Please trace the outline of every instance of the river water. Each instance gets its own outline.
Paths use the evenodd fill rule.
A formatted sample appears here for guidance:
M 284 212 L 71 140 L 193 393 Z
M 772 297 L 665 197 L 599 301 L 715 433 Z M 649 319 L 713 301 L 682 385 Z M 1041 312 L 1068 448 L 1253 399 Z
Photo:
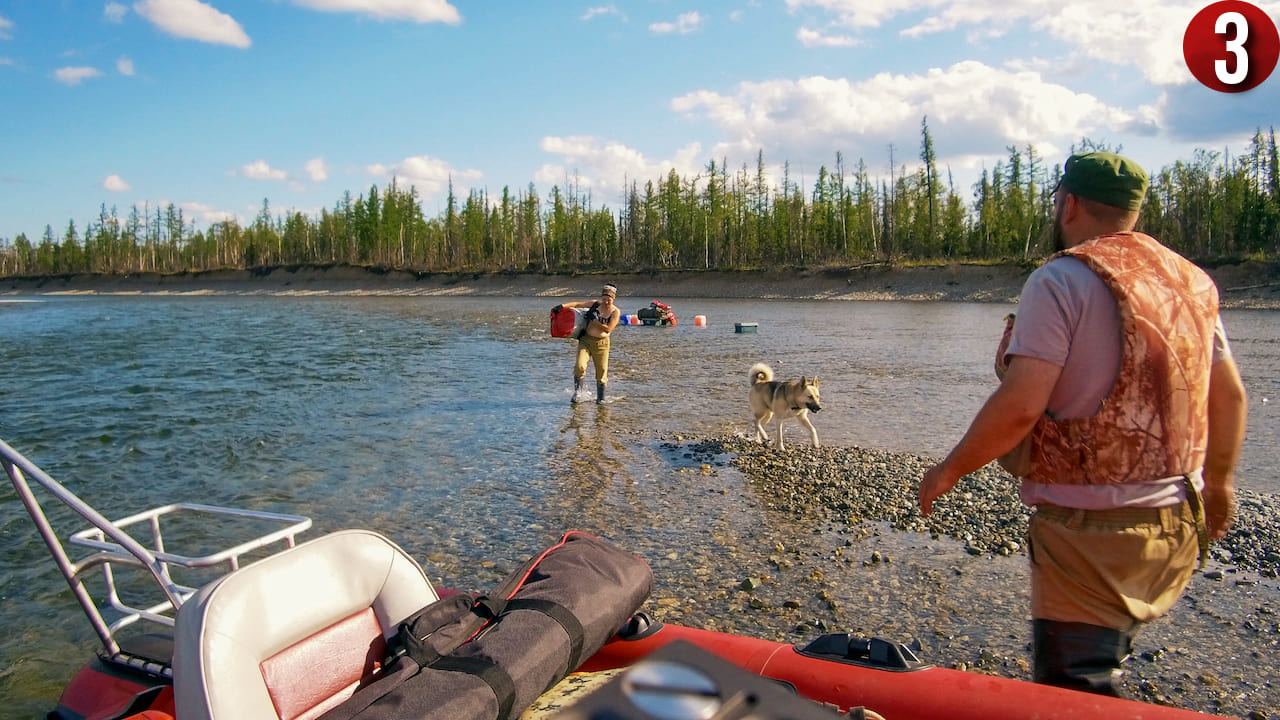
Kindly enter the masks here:
M 798 619 L 745 603 L 732 589 L 742 578 L 764 576 L 785 596 L 788 576 L 824 563 L 850 566 L 825 582 L 858 629 L 899 639 L 924 636 L 924 649 L 978 641 L 998 654 L 1026 655 L 1019 630 L 966 626 L 962 608 L 948 614 L 884 598 L 912 593 L 924 574 L 954 571 L 976 585 L 1009 589 L 986 608 L 1024 622 L 1023 559 L 967 557 L 958 544 L 867 528 L 818 527 L 771 510 L 731 466 L 691 461 L 680 442 L 710 435 L 748 434 L 747 375 L 752 362 L 767 361 L 780 377 L 819 376 L 824 408 L 814 419 L 823 443 L 941 456 L 950 448 L 993 387 L 992 353 L 1010 305 L 961 303 L 717 300 L 673 301 L 682 321 L 678 327 L 625 327 L 615 332 L 607 403 L 570 405 L 573 345 L 546 334 L 546 298 L 125 296 L 0 298 L 0 436 L 110 518 L 181 500 L 312 516 L 319 532 L 357 525 L 385 532 L 422 561 L 433 581 L 482 589 L 570 527 L 608 536 L 650 561 L 658 578 L 657 606 L 673 620 L 775 636 L 793 629 Z M 62 685 L 93 650 L 95 640 L 9 486 L 0 498 L 0 717 L 35 717 L 51 708 Z M 1225 311 L 1224 319 L 1250 397 L 1249 429 L 1237 479 L 1241 488 L 1280 493 L 1280 311 Z M 849 587 L 858 563 L 832 560 L 868 537 L 900 561 L 859 587 Z M 54 512 L 62 537 L 82 526 Z M 649 298 L 622 299 L 624 312 L 647 306 Z M 736 322 L 756 322 L 758 333 L 734 333 Z M 798 622 L 823 626 L 806 606 Z M 805 441 L 794 424 L 786 437 L 797 446 Z M 709 602 L 694 586 L 718 588 Z

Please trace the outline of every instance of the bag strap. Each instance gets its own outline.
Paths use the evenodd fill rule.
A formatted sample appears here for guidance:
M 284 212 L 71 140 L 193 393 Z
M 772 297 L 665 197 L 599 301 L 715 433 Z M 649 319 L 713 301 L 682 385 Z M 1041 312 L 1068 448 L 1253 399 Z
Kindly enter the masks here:
M 509 598 L 496 597 L 492 597 L 488 595 L 481 595 L 476 600 L 472 607 L 472 612 L 485 619 L 485 624 L 503 614 L 508 606 L 509 602 Z
M 451 652 L 481 627 L 495 617 L 485 596 L 477 594 L 460 594 L 441 599 L 430 604 L 399 624 L 396 635 L 391 638 L 387 648 L 388 660 L 404 653 L 422 667 L 432 663 L 444 654 Z M 454 632 L 452 640 L 445 642 L 433 637 L 439 630 L 459 623 L 466 629 Z
M 345 701 L 330 709 L 319 717 L 318 720 L 352 720 L 378 701 L 402 685 L 411 678 L 417 675 L 420 670 L 419 666 L 409 657 L 402 656 L 392 660 L 370 684 L 363 686 Z
M 480 679 L 492 690 L 498 703 L 498 711 L 497 718 L 508 718 L 515 704 L 516 693 L 515 684 L 507 672 L 491 661 L 477 657 L 444 656 L 432 663 L 431 668 L 445 671 L 467 673 Z
M 443 613 L 434 617 L 427 627 L 414 629 L 416 617 L 399 625 L 395 643 L 396 648 L 388 648 L 392 655 L 400 648 L 421 666 L 431 665 L 461 645 L 473 639 L 496 618 L 522 602 L 527 609 L 540 611 L 556 620 L 566 630 L 573 648 L 569 672 L 580 664 L 584 633 L 581 623 L 565 608 L 549 601 L 518 600 L 513 598 L 526 583 L 542 561 L 551 553 L 561 548 L 575 537 L 596 538 L 580 531 L 569 531 L 564 534 L 559 542 L 528 560 L 489 594 L 468 594 L 469 602 L 457 596 L 438 601 Z M 468 616 L 466 631 L 459 633 L 453 641 L 438 649 L 428 640 L 433 632 L 449 622 Z M 461 607 L 465 601 L 468 607 Z
M 506 612 L 517 610 L 531 610 L 539 612 L 553 619 L 564 629 L 570 641 L 570 650 L 569 663 L 565 672 L 571 672 L 581 664 L 584 641 L 584 629 L 581 623 L 573 613 L 565 606 L 554 601 L 541 599 L 516 599 L 507 603 Z
M 423 668 L 470 674 L 487 684 L 494 694 L 499 706 L 498 718 L 508 718 L 516 700 L 516 690 L 514 682 L 507 671 L 490 660 L 477 656 L 463 657 L 451 655 L 441 656 L 437 654 L 434 660 L 423 664 Z M 554 601 L 534 599 L 515 599 L 508 602 L 483 597 L 476 601 L 476 607 L 488 607 L 489 602 L 496 606 L 505 606 L 502 615 L 518 610 L 530 610 L 542 613 L 554 620 L 563 627 L 570 640 L 570 655 L 566 673 L 575 669 L 581 664 L 584 641 L 584 631 L 582 625 L 568 608 Z

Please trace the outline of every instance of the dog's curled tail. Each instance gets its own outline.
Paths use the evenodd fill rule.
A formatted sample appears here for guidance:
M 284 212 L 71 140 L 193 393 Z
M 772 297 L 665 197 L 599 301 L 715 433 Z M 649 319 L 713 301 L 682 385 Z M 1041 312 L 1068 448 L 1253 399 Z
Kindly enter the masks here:
M 753 385 L 762 382 L 768 382 L 773 380 L 773 371 L 766 363 L 757 363 L 752 366 L 749 374 L 750 382 Z

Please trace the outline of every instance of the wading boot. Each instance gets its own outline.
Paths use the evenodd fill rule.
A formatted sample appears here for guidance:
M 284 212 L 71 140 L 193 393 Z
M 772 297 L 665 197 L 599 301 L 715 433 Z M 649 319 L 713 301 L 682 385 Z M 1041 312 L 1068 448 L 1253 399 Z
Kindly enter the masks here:
M 597 404 L 603 404 L 605 396 L 605 384 L 601 383 L 597 383 L 597 398 L 596 400 Z
M 573 393 L 571 397 L 571 404 L 577 404 L 579 401 L 578 395 L 581 387 L 582 382 L 582 378 L 574 377 L 574 388 Z
M 1035 619 L 1033 623 L 1033 680 L 1038 683 L 1123 698 L 1120 691 L 1121 665 L 1131 652 L 1132 634 L 1092 624 Z

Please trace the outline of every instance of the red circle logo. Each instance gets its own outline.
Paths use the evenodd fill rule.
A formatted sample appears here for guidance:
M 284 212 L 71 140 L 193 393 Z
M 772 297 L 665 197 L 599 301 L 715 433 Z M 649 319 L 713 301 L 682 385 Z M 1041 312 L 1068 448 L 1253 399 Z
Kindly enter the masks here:
M 1234 93 L 1250 90 L 1265 81 L 1276 66 L 1280 50 L 1280 38 L 1276 26 L 1265 12 L 1253 4 L 1240 0 L 1221 0 L 1204 8 L 1193 17 L 1184 34 L 1183 54 L 1187 67 L 1199 82 L 1216 91 Z

